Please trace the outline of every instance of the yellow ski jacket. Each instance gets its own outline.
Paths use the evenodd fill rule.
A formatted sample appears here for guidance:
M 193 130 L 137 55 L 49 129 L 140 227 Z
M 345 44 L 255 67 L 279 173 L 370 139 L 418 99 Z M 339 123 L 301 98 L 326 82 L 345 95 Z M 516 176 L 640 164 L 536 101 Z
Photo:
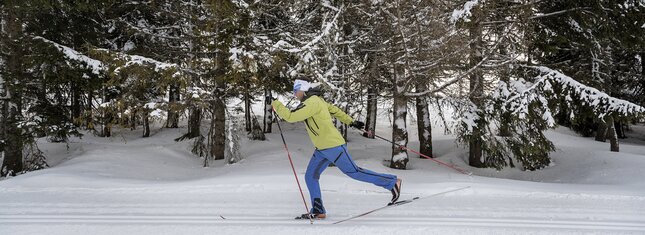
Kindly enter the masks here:
M 343 137 L 333 124 L 331 117 L 332 115 L 341 122 L 349 125 L 354 121 L 350 116 L 337 107 L 324 101 L 322 98 L 315 95 L 306 98 L 294 111 L 288 110 L 280 101 L 276 100 L 272 101 L 272 106 L 279 117 L 291 123 L 304 121 L 307 127 L 307 131 L 312 142 L 316 148 L 320 150 L 339 146 L 346 143 Z

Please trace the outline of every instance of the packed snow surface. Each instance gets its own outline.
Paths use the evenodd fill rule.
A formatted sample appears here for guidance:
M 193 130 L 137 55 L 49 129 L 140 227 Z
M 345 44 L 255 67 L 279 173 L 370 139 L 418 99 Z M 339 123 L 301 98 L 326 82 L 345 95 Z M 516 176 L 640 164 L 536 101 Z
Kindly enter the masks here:
M 433 134 L 434 154 L 438 160 L 475 172 L 471 177 L 410 154 L 409 170 L 394 170 L 385 166 L 392 146 L 384 141 L 363 138 L 357 133 L 350 133 L 349 150 L 359 166 L 375 171 L 398 175 L 403 181 L 401 199 L 426 195 L 466 186 L 471 188 L 416 201 L 412 203 L 384 210 L 336 225 L 330 223 L 385 205 L 390 199 L 390 192 L 376 186 L 352 180 L 333 167 L 328 168 L 320 178 L 328 218 L 312 223 L 292 219 L 306 211 L 278 132 L 268 134 L 268 141 L 251 141 L 241 137 L 244 160 L 232 166 L 218 161 L 209 168 L 203 168 L 201 160 L 188 152 L 190 142 L 173 142 L 185 129 L 155 129 L 150 138 L 140 138 L 140 131 L 118 130 L 112 138 L 100 138 L 87 135 L 81 139 L 74 139 L 70 145 L 41 142 L 41 147 L 48 155 L 51 168 L 0 180 L 0 234 L 324 234 L 645 234 L 645 136 L 634 136 L 621 144 L 621 153 L 609 153 L 609 144 L 580 137 L 564 128 L 548 132 L 548 137 L 554 141 L 558 150 L 553 154 L 554 164 L 546 169 L 527 173 L 518 169 L 477 169 L 466 166 L 467 150 L 456 145 L 453 136 L 444 136 L 438 128 Z M 306 191 L 303 174 L 313 149 L 302 123 L 291 124 L 281 123 L 302 186 Z M 388 124 L 380 123 L 376 134 L 390 136 Z M 410 132 L 410 139 L 415 141 L 416 133 Z M 415 148 L 419 144 L 411 141 L 410 147 Z

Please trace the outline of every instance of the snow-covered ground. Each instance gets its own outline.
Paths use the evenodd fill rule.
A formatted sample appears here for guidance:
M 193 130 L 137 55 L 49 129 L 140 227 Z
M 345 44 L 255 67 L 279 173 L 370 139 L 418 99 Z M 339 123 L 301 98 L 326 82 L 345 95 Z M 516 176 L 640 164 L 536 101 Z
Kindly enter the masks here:
M 189 141 L 177 143 L 173 141 L 184 129 L 155 129 L 151 138 L 139 139 L 140 131 L 120 130 L 113 138 L 103 139 L 88 135 L 69 144 L 42 143 L 41 147 L 48 155 L 51 168 L 0 181 L 0 234 L 320 234 L 645 234 L 645 147 L 641 135 L 622 144 L 620 153 L 610 153 L 608 143 L 599 143 L 561 128 L 547 133 L 557 146 L 553 166 L 537 172 L 525 172 L 515 169 L 496 170 L 469 168 L 465 162 L 467 150 L 455 145 L 453 136 L 443 135 L 439 129 L 434 134 L 434 152 L 439 160 L 455 164 L 476 173 L 470 177 L 412 155 L 408 170 L 403 171 L 386 168 L 383 160 L 388 158 L 390 145 L 385 142 L 362 138 L 356 132 L 350 135 L 349 149 L 359 166 L 376 171 L 399 175 L 403 180 L 402 199 L 425 195 L 465 186 L 471 188 L 392 208 L 337 225 L 331 223 L 386 204 L 390 197 L 390 192 L 375 186 L 355 181 L 345 176 L 337 168 L 328 168 L 320 178 L 328 218 L 310 225 L 308 221 L 295 221 L 293 217 L 305 212 L 279 133 L 268 134 L 268 141 L 250 141 L 243 138 L 242 150 L 245 160 L 231 166 L 220 162 L 209 168 L 201 168 L 201 161 L 188 152 Z M 302 124 L 282 123 L 296 169 L 304 186 L 304 169 L 313 150 Z M 387 126 L 381 125 L 379 133 L 388 137 Z M 411 148 L 419 144 L 411 142 Z

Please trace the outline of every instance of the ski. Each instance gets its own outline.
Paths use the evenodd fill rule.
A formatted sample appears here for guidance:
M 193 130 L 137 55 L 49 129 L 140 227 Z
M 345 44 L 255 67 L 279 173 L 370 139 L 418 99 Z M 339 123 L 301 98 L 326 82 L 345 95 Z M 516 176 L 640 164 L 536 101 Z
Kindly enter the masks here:
M 470 188 L 470 186 L 469 186 L 454 189 L 440 192 L 424 196 L 419 197 L 415 197 L 413 198 L 395 202 L 394 204 L 384 206 L 365 212 L 345 219 L 337 221 L 331 224 L 338 224 L 344 222 L 364 216 L 381 210 L 406 204 L 410 203 L 419 199 L 430 198 L 428 197 L 433 197 L 449 193 L 465 189 Z

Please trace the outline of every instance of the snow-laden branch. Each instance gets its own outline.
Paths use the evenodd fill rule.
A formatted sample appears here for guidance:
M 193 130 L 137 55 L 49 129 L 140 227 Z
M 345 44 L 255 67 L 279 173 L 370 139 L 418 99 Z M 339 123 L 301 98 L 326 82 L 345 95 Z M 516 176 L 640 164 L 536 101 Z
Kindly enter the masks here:
M 300 47 L 293 46 L 291 43 L 281 40 L 275 43 L 272 47 L 273 48 L 291 53 L 297 53 L 299 58 L 298 64 L 290 71 L 290 74 L 295 75 L 301 69 L 312 64 L 316 64 L 317 58 L 314 51 L 318 49 L 316 45 L 320 43 L 323 39 L 331 33 L 333 28 L 337 23 L 339 17 L 343 11 L 342 7 L 338 8 L 333 7 L 328 4 L 324 6 L 337 12 L 336 13 L 331 21 L 324 23 L 323 27 L 320 33 L 314 37 L 307 43 Z M 327 77 L 331 77 L 338 68 L 334 65 L 325 71 L 312 71 L 321 83 L 333 90 L 337 90 L 340 89 L 327 80 Z
M 228 59 L 231 63 L 233 68 L 239 71 L 245 71 L 247 70 L 251 72 L 257 72 L 257 65 L 255 56 L 256 52 L 254 51 L 248 51 L 243 47 L 234 47 L 229 49 L 229 53 L 232 55 Z
M 572 102 L 571 95 L 577 96 L 580 102 L 593 108 L 599 112 L 599 119 L 611 113 L 623 116 L 636 116 L 645 114 L 645 107 L 620 99 L 611 96 L 595 88 L 587 86 L 556 70 L 541 66 L 523 66 L 525 67 L 539 71 L 541 74 L 536 77 L 536 82 L 532 85 L 521 91 L 517 94 L 509 98 L 506 103 L 511 104 L 513 112 L 521 112 L 528 109 L 528 105 L 543 96 L 534 94 L 541 91 L 551 91 L 553 82 L 563 87 L 563 91 L 567 101 Z
M 469 21 L 469 17 L 472 15 L 471 11 L 475 6 L 479 4 L 480 0 L 471 0 L 464 3 L 463 7 L 459 9 L 455 9 L 452 14 L 450 21 L 453 22 L 453 23 L 463 19 L 463 20 L 468 21 Z
M 499 46 L 503 40 L 498 40 L 494 46 L 486 52 L 486 56 L 482 58 L 480 62 L 466 71 L 459 74 L 443 84 L 433 89 L 421 92 L 409 92 L 405 93 L 405 96 L 412 97 L 416 97 L 428 95 L 429 96 L 436 96 L 435 94 L 442 91 L 448 87 L 462 80 L 468 75 L 472 73 L 476 70 L 481 68 L 488 60 L 491 55 L 492 57 L 493 50 Z M 472 41 L 470 41 L 470 43 L 475 43 Z
M 0 100 L 7 100 L 11 98 L 9 93 L 5 87 L 5 83 L 4 78 L 3 80 L 1 73 L 0 75 Z
M 313 39 L 303 46 L 299 48 L 294 48 L 282 49 L 288 52 L 295 53 L 311 50 L 315 45 L 319 43 L 321 39 L 329 34 L 332 28 L 336 23 L 338 18 L 342 11 L 339 9 L 331 22 L 327 22 L 324 27 L 320 34 L 313 38 Z M 281 41 L 277 42 L 273 47 L 277 47 L 278 48 L 288 46 L 292 46 L 292 45 L 281 40 Z
M 89 57 L 71 48 L 57 43 L 39 36 L 33 38 L 35 39 L 43 41 L 53 46 L 63 53 L 66 58 L 76 61 L 84 63 L 88 68 L 92 70 L 92 73 L 97 75 L 106 70 L 106 66 L 100 61 Z
M 249 4 L 242 0 L 233 0 L 232 2 L 239 8 L 240 8 L 244 9 L 249 8 Z
M 89 57 L 71 48 L 38 36 L 33 38 L 35 39 L 43 41 L 53 46 L 64 54 L 67 59 L 84 63 L 90 70 L 91 68 L 93 74 L 97 74 L 107 71 L 108 66 L 103 62 Z M 124 53 L 114 52 L 112 53 L 116 55 L 117 59 L 125 62 L 125 64 L 116 68 L 114 72 L 118 73 L 123 68 L 136 65 L 152 65 L 156 72 L 163 71 L 172 68 L 179 68 L 177 64 L 161 62 L 150 58 L 136 55 L 129 55 Z M 110 53 L 112 51 L 105 49 L 96 49 L 96 50 Z
M 127 60 L 126 64 L 123 66 L 126 67 L 136 65 L 153 65 L 156 72 L 162 71 L 171 68 L 177 68 L 178 66 L 177 64 L 171 63 L 162 62 L 149 58 L 141 56 L 135 55 L 131 55 L 123 54 L 119 56 L 121 56 Z
M 165 71 L 169 69 L 174 69 L 181 70 L 177 64 L 173 63 L 169 63 L 160 61 L 150 58 L 142 56 L 136 55 L 131 55 L 119 52 L 116 52 L 105 49 L 97 49 L 97 51 L 102 51 L 114 55 L 116 59 L 124 62 L 124 65 L 116 67 L 114 71 L 115 73 L 119 73 L 121 69 L 126 68 L 132 66 L 152 66 L 155 72 Z
M 337 8 L 331 5 L 331 4 L 328 0 L 324 0 L 320 2 L 323 7 L 326 7 L 330 9 L 335 11 L 340 12 L 340 9 Z

